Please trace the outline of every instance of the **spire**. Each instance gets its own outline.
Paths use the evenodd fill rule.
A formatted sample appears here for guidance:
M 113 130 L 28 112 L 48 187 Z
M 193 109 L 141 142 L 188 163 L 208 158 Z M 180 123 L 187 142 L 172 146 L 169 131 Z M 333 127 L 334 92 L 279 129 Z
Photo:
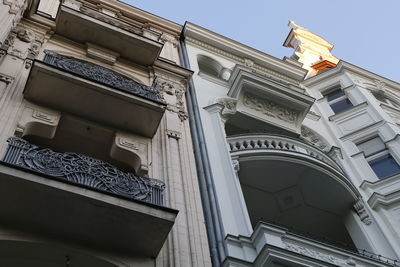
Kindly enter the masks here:
M 339 60 L 339 59 L 331 54 L 331 50 L 333 49 L 333 45 L 321 37 L 298 25 L 293 20 L 289 20 L 288 26 L 291 28 L 290 32 L 283 45 L 294 49 L 294 53 L 292 56 L 292 58 L 303 64 L 303 68 L 307 69 L 309 71 L 307 76 L 310 77 L 322 72 L 330 68 L 335 67 Z

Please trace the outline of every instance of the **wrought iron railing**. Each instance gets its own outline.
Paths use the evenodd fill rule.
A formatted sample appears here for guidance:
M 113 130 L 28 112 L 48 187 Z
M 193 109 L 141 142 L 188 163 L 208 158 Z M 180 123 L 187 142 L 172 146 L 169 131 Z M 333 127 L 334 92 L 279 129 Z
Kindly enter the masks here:
M 3 161 L 12 165 L 28 169 L 34 172 L 65 181 L 83 186 L 100 191 L 109 193 L 126 198 L 135 200 L 139 200 L 158 205 L 163 205 L 163 193 L 165 188 L 165 184 L 159 180 L 151 178 L 140 177 L 132 173 L 122 172 L 112 165 L 100 160 L 80 154 L 68 152 L 64 153 L 56 152 L 50 149 L 36 146 L 23 139 L 15 137 L 11 137 L 7 140 L 8 146 Z
M 309 232 L 302 231 L 286 225 L 281 224 L 274 222 L 269 222 L 261 221 L 257 224 L 262 224 L 267 225 L 271 227 L 278 228 L 286 232 L 300 237 L 305 238 L 313 242 L 317 242 L 331 247 L 345 251 L 349 253 L 353 253 L 370 259 L 384 263 L 391 266 L 400 267 L 400 260 L 393 259 L 371 252 L 367 250 L 356 247 L 354 245 L 341 242 L 337 241 L 324 237 L 313 234 Z
M 147 86 L 139 83 L 119 73 L 101 66 L 85 61 L 71 57 L 62 55 L 50 50 L 45 50 L 45 56 L 43 60 L 44 63 L 86 79 L 105 85 L 124 92 L 143 97 L 153 101 L 164 103 L 160 91 L 154 86 Z
M 243 135 L 231 136 L 227 138 L 231 151 L 232 152 L 248 150 L 279 150 L 290 151 L 302 154 L 304 154 L 323 162 L 333 167 L 338 171 L 343 173 L 343 171 L 339 165 L 325 153 L 317 148 L 302 141 L 287 137 L 278 135 L 268 134 L 249 134 L 247 135 Z

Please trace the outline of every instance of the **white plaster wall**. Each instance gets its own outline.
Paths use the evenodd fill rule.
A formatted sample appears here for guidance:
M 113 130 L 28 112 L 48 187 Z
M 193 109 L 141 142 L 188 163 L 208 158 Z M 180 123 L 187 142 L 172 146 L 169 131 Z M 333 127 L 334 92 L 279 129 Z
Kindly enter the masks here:
M 220 112 L 221 106 L 215 105 L 217 99 L 226 97 L 228 90 L 227 83 L 224 87 L 222 79 L 218 84 L 198 75 L 199 69 L 197 63 L 197 55 L 205 55 L 216 60 L 226 68 L 231 69 L 235 66 L 235 63 L 224 58 L 200 49 L 187 43 L 188 54 L 191 68 L 195 73 L 193 77 L 194 82 L 205 136 L 206 140 L 206 144 L 211 164 L 211 171 L 213 176 L 225 234 L 242 235 L 248 236 L 252 230 L 239 183 L 234 169 L 233 168 L 225 133 L 224 125 L 220 116 Z

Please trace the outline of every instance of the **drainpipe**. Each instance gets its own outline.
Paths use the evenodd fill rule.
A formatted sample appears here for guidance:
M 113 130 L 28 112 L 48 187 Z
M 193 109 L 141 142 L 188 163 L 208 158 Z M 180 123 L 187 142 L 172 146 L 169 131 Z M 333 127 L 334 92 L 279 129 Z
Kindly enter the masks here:
M 220 212 L 218 207 L 215 188 L 211 171 L 209 158 L 205 144 L 205 139 L 202 125 L 199 110 L 195 89 L 192 78 L 188 81 L 188 86 L 186 94 L 186 99 L 190 126 L 197 169 L 198 179 L 204 214 L 208 239 L 209 240 L 212 265 L 215 267 L 219 267 L 225 258 L 225 249 L 224 234 L 222 225 Z M 183 34 L 182 33 L 179 45 L 179 54 L 183 67 L 190 69 L 189 61 Z

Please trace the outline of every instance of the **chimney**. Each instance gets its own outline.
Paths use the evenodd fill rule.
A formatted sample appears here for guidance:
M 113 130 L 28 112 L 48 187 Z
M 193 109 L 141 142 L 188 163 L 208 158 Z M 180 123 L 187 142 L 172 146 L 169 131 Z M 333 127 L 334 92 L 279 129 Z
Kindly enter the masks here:
M 316 75 L 331 68 L 335 67 L 339 60 L 339 59 L 331 54 L 331 50 L 333 49 L 333 45 L 326 41 L 326 40 L 302 27 L 297 25 L 294 21 L 290 20 L 288 25 L 291 29 L 289 34 L 284 42 L 283 46 L 293 48 L 294 52 L 291 58 L 301 63 L 303 68 L 308 70 L 307 77 L 311 77 Z

